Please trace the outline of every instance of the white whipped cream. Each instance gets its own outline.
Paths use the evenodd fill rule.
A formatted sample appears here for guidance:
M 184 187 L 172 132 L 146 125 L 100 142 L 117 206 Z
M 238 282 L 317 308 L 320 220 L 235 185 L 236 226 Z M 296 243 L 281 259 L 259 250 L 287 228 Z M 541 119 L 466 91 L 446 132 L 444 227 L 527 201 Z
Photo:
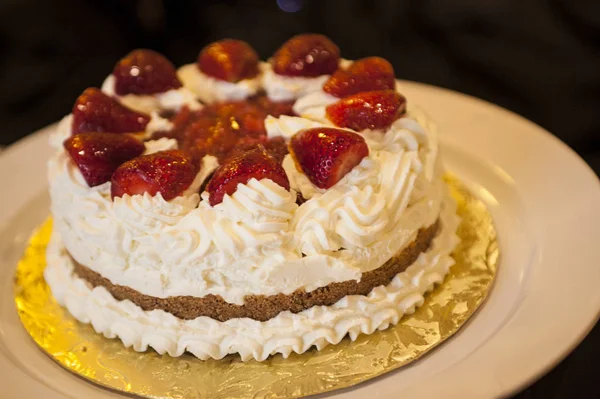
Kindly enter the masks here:
M 261 63 L 260 67 L 262 71 L 262 85 L 269 98 L 274 101 L 285 101 L 294 100 L 321 89 L 325 82 L 329 79 L 330 75 L 323 75 L 315 77 L 287 76 L 276 74 L 269 63 Z
M 144 155 L 147 155 L 162 151 L 174 150 L 178 148 L 178 144 L 176 140 L 172 138 L 163 137 L 159 139 L 145 142 L 145 150 Z
M 145 351 L 150 347 L 161 355 L 167 353 L 171 356 L 181 356 L 186 351 L 201 359 L 220 359 L 229 354 L 238 353 L 243 361 L 252 359 L 262 361 L 279 352 L 285 359 L 291 353 L 304 353 L 314 345 L 319 351 L 330 344 L 338 344 L 347 334 L 353 342 L 361 334 L 370 334 L 398 323 L 403 315 L 411 313 L 424 302 L 424 294 L 444 279 L 454 261 L 449 255 L 460 240 L 455 235 L 459 222 L 454 201 L 445 193 L 440 215 L 440 230 L 427 251 L 419 255 L 416 261 L 403 272 L 399 274 L 386 286 L 375 287 L 367 296 L 352 295 L 344 297 L 332 306 L 316 306 L 296 314 L 283 312 L 268 321 L 262 322 L 246 318 L 238 318 L 222 322 L 206 317 L 199 317 L 193 320 L 182 320 L 162 310 L 145 311 L 128 300 L 118 301 L 103 287 L 92 288 L 88 283 L 73 274 L 73 265 L 64 248 L 60 234 L 55 229 L 47 251 L 47 265 L 44 276 L 56 300 L 81 322 L 91 324 L 95 330 L 109 338 L 118 338 L 128 347 L 140 352 Z
M 295 103 L 292 110 L 299 116 L 324 123 L 331 124 L 326 115 L 326 107 L 339 101 L 341 99 L 327 93 L 320 89 L 319 90 L 299 98 Z
M 203 296 L 214 293 L 230 303 L 242 304 L 246 295 L 288 294 L 300 288 L 310 291 L 334 282 L 359 279 L 363 272 L 375 269 L 413 240 L 419 229 L 431 225 L 439 213 L 443 184 L 436 170 L 436 136 L 409 118 L 402 118 L 385 134 L 377 131 L 365 133 L 371 154 L 330 190 L 319 190 L 286 159 L 283 164 L 293 189 L 301 192 L 309 201 L 297 207 L 294 194 L 268 180 L 254 181 L 239 186 L 236 192 L 214 208 L 203 200 L 198 207 L 197 188 L 170 202 L 157 198 L 150 200 L 141 195 L 133 196 L 116 211 L 116 203 L 110 199 L 110 183 L 92 189 L 88 188 L 78 170 L 60 149 L 51 160 L 49 168 L 50 191 L 56 230 L 60 232 L 66 247 L 75 259 L 117 284 L 128 286 L 144 294 L 159 297 L 182 295 Z M 292 130 L 315 126 L 314 122 L 302 118 L 282 117 L 267 124 L 270 136 L 290 137 Z M 137 230 L 130 221 L 140 217 L 140 211 L 146 219 L 156 220 L 156 228 L 146 234 Z M 216 159 L 199 173 L 207 175 L 216 167 Z M 148 142 L 147 148 L 167 144 Z
M 154 111 L 167 110 L 178 111 L 182 106 L 187 106 L 193 110 L 199 110 L 202 106 L 195 94 L 186 87 L 182 87 L 164 92 L 150 95 L 141 95 L 129 94 L 121 96 L 117 95 L 115 91 L 115 78 L 113 74 L 110 74 L 103 83 L 101 89 L 106 94 L 116 98 L 125 106 L 135 111 L 150 114 Z
M 260 72 L 256 77 L 249 79 L 244 79 L 235 83 L 220 80 L 205 74 L 198 68 L 196 64 L 187 64 L 178 69 L 177 74 L 183 85 L 191 91 L 203 102 L 209 104 L 217 102 L 234 101 L 243 100 L 256 94 L 260 90 L 262 78 Z

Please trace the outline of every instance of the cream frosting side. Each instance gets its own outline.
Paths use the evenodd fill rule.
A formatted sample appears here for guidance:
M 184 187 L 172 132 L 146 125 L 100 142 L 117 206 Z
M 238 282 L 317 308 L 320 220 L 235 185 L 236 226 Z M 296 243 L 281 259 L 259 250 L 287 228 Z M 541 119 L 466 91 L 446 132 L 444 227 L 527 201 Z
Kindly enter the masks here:
M 318 189 L 286 159 L 284 165 L 293 187 L 311 200 L 297 208 L 294 195 L 268 180 L 255 181 L 239 186 L 237 191 L 217 206 L 211 208 L 205 200 L 197 207 L 200 197 L 191 190 L 171 202 L 139 195 L 128 198 L 127 203 L 110 200 L 108 184 L 89 190 L 77 169 L 61 150 L 51 159 L 49 170 L 50 190 L 56 227 L 61 233 L 66 246 L 76 260 L 117 284 L 129 286 L 145 294 L 160 297 L 179 295 L 203 296 L 209 294 L 221 295 L 228 302 L 241 304 L 245 295 L 290 293 L 300 288 L 310 291 L 333 282 L 360 278 L 362 272 L 375 269 L 413 240 L 418 230 L 433 223 L 439 212 L 442 184 L 440 176 L 427 176 L 421 171 L 434 167 L 435 157 L 429 159 L 424 156 L 435 141 L 430 134 L 420 134 L 407 118 L 403 118 L 399 128 L 386 132 L 368 132 L 367 142 L 372 154 L 327 193 Z M 289 136 L 289 127 L 315 126 L 314 122 L 299 118 L 286 117 L 272 122 L 268 134 Z M 150 218 L 156 227 L 146 233 L 131 224 L 140 218 L 147 224 Z M 151 141 L 146 144 L 147 148 L 171 145 L 167 142 Z M 204 166 L 200 172 L 208 176 L 213 169 Z
M 70 313 L 81 322 L 91 324 L 95 330 L 109 338 L 118 338 L 128 347 L 140 352 L 145 351 L 150 347 L 160 354 L 178 356 L 188 352 L 201 359 L 220 359 L 229 354 L 239 353 L 241 359 L 263 361 L 271 355 L 281 353 L 285 359 L 291 352 L 302 353 L 315 346 L 319 351 L 330 344 L 338 344 L 347 334 L 353 341 L 361 334 L 370 334 L 397 324 L 403 315 L 411 313 L 424 302 L 424 294 L 444 279 L 454 261 L 450 255 L 460 239 L 455 234 L 460 220 L 456 214 L 456 205 L 444 188 L 444 196 L 440 216 L 441 227 L 428 250 L 420 255 L 406 271 L 397 275 L 387 286 L 376 287 L 366 296 L 353 295 L 344 297 L 332 306 L 316 306 L 296 314 L 283 312 L 268 321 L 262 322 L 246 318 L 238 318 L 222 322 L 206 317 L 200 317 L 193 320 L 182 320 L 162 310 L 145 311 L 128 300 L 118 301 L 103 287 L 92 288 L 88 283 L 73 274 L 73 265 L 64 248 L 60 234 L 55 229 L 47 251 L 47 266 L 44 274 L 54 296 L 60 304 L 66 306 Z
M 166 91 L 166 92 L 149 95 L 139 95 L 129 94 L 121 96 L 116 94 L 114 89 L 115 83 L 115 79 L 114 75 L 110 74 L 103 83 L 101 89 L 107 95 L 117 98 L 122 104 L 131 109 L 143 113 L 150 114 L 154 111 L 168 110 L 177 111 L 183 106 L 187 106 L 194 111 L 202 108 L 202 104 L 198 100 L 195 94 L 187 88 L 183 87 Z
M 177 74 L 183 85 L 196 95 L 203 103 L 208 103 L 243 100 L 256 94 L 260 90 L 262 78 L 260 74 L 251 79 L 246 79 L 233 83 L 217 79 L 205 74 L 199 70 L 196 64 L 187 64 L 178 69 Z

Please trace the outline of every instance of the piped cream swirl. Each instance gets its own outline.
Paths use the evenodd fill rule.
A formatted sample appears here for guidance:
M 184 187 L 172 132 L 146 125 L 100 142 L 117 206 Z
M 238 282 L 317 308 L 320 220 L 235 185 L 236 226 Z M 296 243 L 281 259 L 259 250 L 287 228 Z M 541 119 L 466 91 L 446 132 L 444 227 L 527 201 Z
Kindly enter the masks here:
M 203 102 L 209 104 L 217 102 L 234 101 L 243 100 L 258 93 L 261 87 L 261 82 L 262 78 L 260 73 L 254 78 L 246 79 L 233 83 L 217 79 L 203 73 L 196 64 L 187 64 L 178 69 L 178 76 L 184 86 L 190 90 Z

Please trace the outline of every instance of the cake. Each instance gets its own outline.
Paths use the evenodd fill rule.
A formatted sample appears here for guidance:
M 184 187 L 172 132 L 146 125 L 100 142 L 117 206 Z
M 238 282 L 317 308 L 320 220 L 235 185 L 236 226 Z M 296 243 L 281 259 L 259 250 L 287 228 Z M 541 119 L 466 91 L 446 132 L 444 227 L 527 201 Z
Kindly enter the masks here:
M 150 50 L 135 50 L 120 60 L 100 88 L 87 88 L 76 100 L 71 113 L 61 121 L 49 141 L 56 150 L 47 167 L 54 230 L 47 251 L 45 278 L 56 300 L 78 320 L 138 351 L 153 350 L 176 357 L 188 352 L 200 359 L 220 359 L 229 354 L 260 361 L 277 354 L 301 353 L 388 328 L 422 304 L 426 293 L 443 280 L 454 262 L 450 254 L 458 243 L 456 206 L 442 178 L 443 171 L 435 128 L 402 94 L 390 62 L 376 56 L 353 61 L 341 59 L 339 48 L 323 35 L 302 34 L 283 44 L 267 62 L 261 62 L 253 48 L 243 41 L 227 39 L 210 44 L 200 52 L 197 62 L 177 68 L 163 56 Z

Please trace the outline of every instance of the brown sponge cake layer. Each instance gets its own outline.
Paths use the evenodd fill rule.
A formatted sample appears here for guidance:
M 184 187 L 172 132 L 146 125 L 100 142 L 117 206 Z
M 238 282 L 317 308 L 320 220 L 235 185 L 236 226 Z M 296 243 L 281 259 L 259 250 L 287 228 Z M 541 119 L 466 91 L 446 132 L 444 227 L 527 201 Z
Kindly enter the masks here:
M 438 229 L 439 221 L 428 227 L 419 230 L 416 238 L 401 252 L 377 269 L 364 273 L 360 281 L 351 280 L 342 282 L 336 282 L 309 292 L 300 289 L 290 294 L 262 295 L 250 295 L 245 297 L 244 305 L 230 304 L 217 295 L 209 295 L 202 297 L 180 296 L 161 298 L 145 295 L 126 286 L 116 285 L 92 270 L 74 261 L 74 270 L 77 275 L 87 281 L 93 286 L 103 286 L 118 300 L 128 299 L 146 311 L 160 309 L 168 312 L 181 319 L 193 319 L 203 315 L 219 321 L 224 321 L 234 318 L 249 318 L 261 321 L 265 321 L 274 317 L 284 311 L 290 311 L 295 314 L 309 308 L 322 305 L 329 306 L 348 295 L 366 295 L 375 287 L 388 284 L 397 274 L 402 272 L 418 258 L 419 254 L 427 250 Z

